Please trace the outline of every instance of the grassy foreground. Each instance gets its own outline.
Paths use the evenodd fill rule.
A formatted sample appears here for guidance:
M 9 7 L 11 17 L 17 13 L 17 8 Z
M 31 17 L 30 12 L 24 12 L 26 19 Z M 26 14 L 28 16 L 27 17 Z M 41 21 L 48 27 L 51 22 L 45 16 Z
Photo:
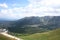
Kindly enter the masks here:
M 14 39 L 4 36 L 0 34 L 0 40 L 17 40 L 15 39 Z
M 54 30 L 49 32 L 42 33 L 38 33 L 30 35 L 24 36 L 18 36 L 21 38 L 25 40 L 60 40 L 60 29 L 56 29 L 58 30 Z

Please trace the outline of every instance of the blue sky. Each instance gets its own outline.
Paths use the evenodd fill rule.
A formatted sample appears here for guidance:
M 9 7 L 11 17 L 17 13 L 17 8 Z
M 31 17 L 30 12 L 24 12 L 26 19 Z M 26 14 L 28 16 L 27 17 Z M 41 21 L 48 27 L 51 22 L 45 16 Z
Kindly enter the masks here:
M 14 20 L 19 19 L 24 17 L 37 16 L 41 16 L 39 17 L 44 16 L 60 16 L 60 0 L 0 0 L 0 19 L 5 19 Z
M 18 7 L 23 7 L 29 4 L 30 3 L 26 0 L 0 0 L 0 4 L 4 4 L 3 3 L 7 4 L 9 8 Z M 14 6 L 13 7 L 13 5 L 14 5 Z

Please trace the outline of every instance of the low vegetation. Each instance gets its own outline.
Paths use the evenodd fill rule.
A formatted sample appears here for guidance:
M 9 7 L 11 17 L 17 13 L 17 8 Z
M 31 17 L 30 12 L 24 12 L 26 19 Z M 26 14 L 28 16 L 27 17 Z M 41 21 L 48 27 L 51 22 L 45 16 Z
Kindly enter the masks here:
M 0 40 L 15 40 L 17 39 L 10 38 L 0 34 Z
M 50 31 L 50 32 L 38 33 L 33 34 L 29 35 L 31 34 L 27 35 L 29 34 L 25 35 L 23 35 L 19 34 L 21 35 L 16 35 L 16 36 L 21 38 L 25 40 L 60 40 L 60 29 L 58 29 L 56 30 Z

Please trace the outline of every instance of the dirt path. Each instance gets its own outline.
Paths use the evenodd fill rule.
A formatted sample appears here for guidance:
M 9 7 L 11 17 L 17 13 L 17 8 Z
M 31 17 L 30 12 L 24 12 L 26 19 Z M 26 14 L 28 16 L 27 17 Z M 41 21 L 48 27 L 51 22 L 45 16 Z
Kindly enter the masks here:
M 16 37 L 3 32 L 4 33 L 0 33 L 3 35 L 8 37 L 13 38 L 17 40 L 23 40 L 21 39 Z

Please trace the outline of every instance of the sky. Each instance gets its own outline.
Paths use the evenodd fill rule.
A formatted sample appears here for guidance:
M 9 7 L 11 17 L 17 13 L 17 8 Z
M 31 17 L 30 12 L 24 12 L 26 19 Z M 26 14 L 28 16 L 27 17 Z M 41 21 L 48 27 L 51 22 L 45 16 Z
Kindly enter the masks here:
M 39 17 L 44 16 L 60 16 L 60 0 L 0 0 L 0 19 L 5 19 L 14 20 L 19 19 L 24 17 L 37 16 L 41 16 Z

